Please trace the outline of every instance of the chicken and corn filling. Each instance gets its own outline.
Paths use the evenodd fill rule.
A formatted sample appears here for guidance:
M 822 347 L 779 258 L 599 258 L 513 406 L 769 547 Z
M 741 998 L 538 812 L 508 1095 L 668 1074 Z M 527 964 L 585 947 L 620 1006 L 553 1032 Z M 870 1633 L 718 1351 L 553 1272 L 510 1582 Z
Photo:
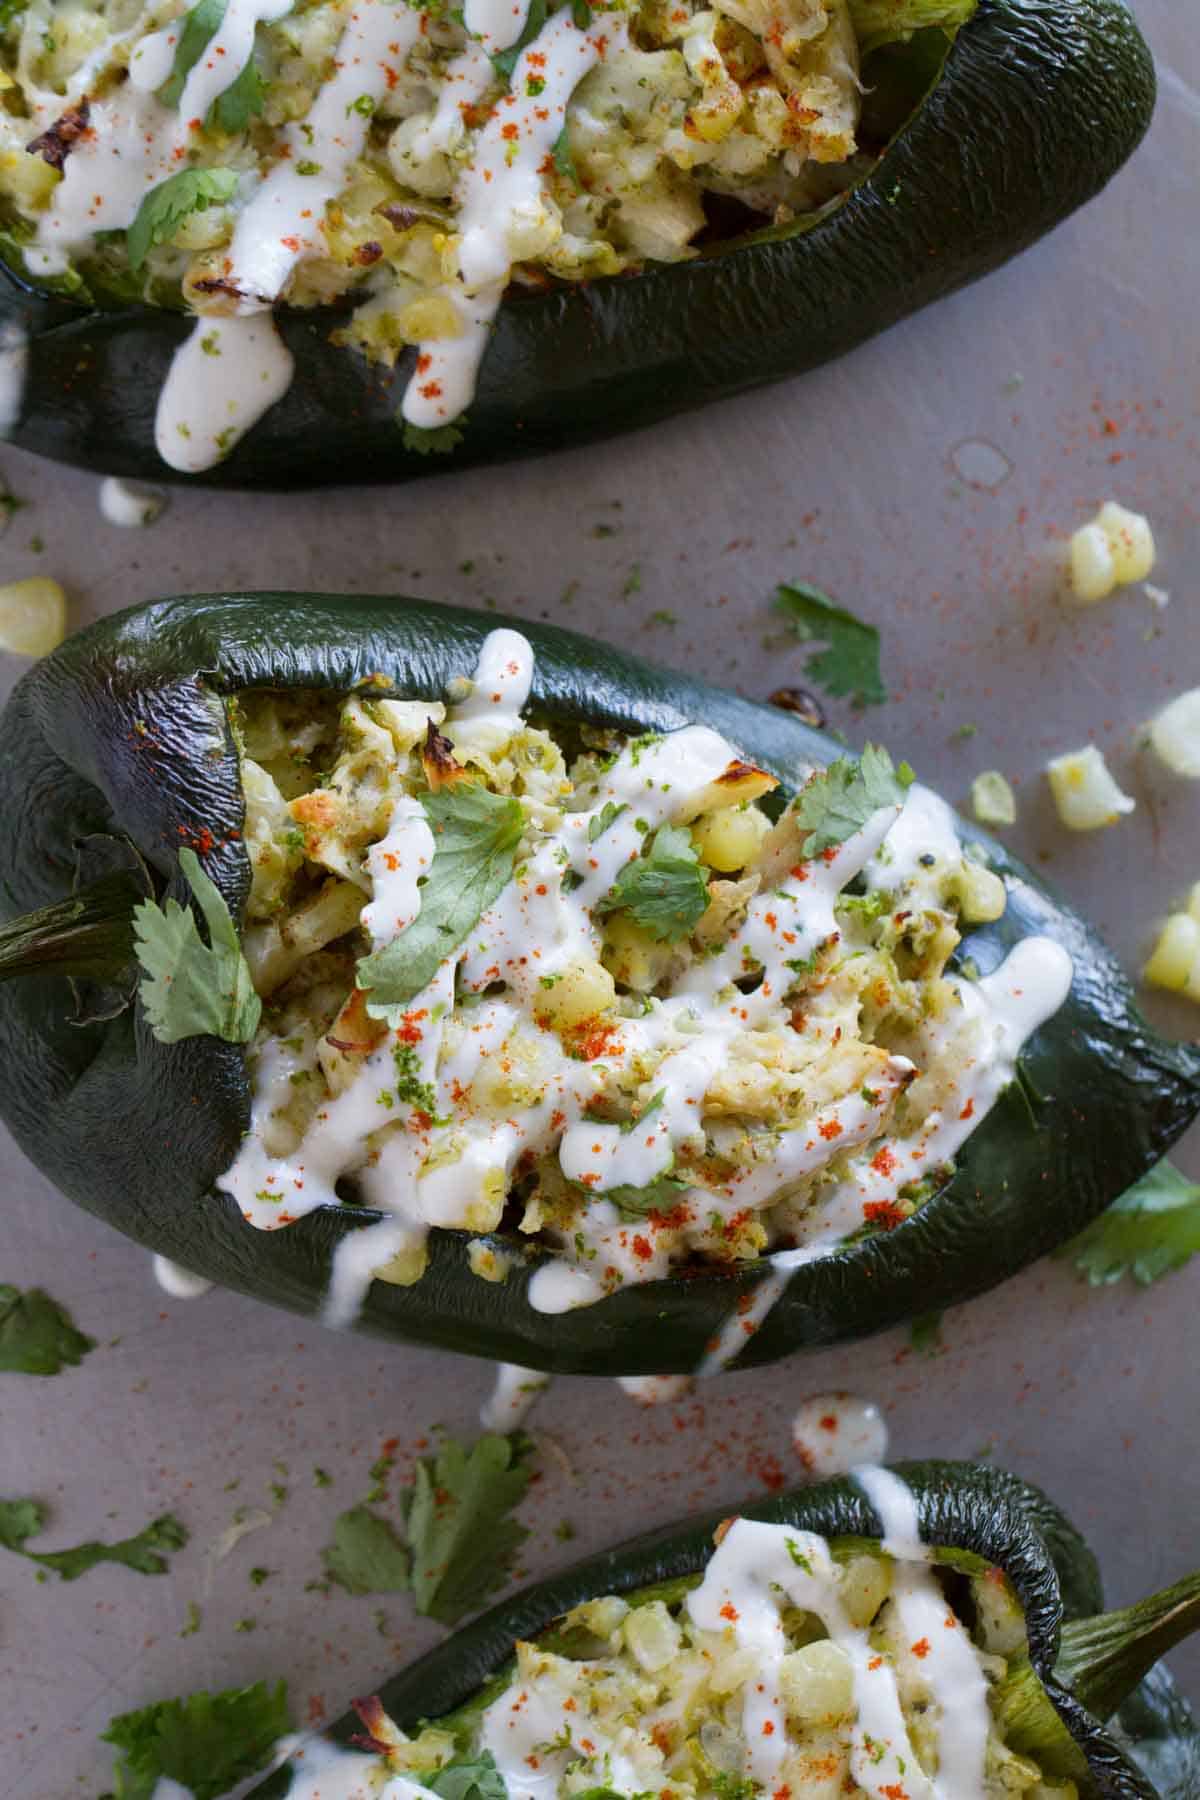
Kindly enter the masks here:
M 340 1762 L 350 1790 L 388 1800 L 423 1800 L 437 1771 L 459 1766 L 496 1800 L 560 1800 L 607 1795 L 643 1800 L 1070 1800 L 1078 1793 L 1072 1781 L 1046 1778 L 1037 1762 L 1007 1745 L 1002 1683 L 1026 1647 L 1022 1608 L 1002 1571 L 967 1556 L 972 1574 L 861 1549 L 787 1526 L 736 1519 L 726 1526 L 703 1576 L 667 1584 L 659 1595 L 608 1596 L 579 1604 L 544 1638 L 515 1646 L 515 1665 L 461 1713 L 408 1736 L 394 1725 L 377 1700 L 359 1703 L 367 1753 Z M 296 1761 L 290 1800 L 342 1790 L 302 1757 Z
M 8 214 L 7 241 L 35 278 L 64 281 L 72 291 L 185 305 L 198 318 L 159 401 L 158 446 L 182 470 L 210 467 L 288 386 L 292 362 L 269 319 L 272 307 L 354 302 L 339 338 L 387 366 L 410 344 L 421 348 L 402 414 L 415 431 L 443 430 L 468 404 L 492 320 L 506 287 L 581 281 L 694 257 L 706 239 L 803 219 L 864 173 L 871 157 L 859 147 L 862 49 L 930 26 L 953 32 L 975 0 L 664 0 L 470 0 L 463 6 L 390 0 L 167 0 L 11 0 L 0 13 L 0 192 Z
M 474 679 L 460 681 L 444 702 L 393 698 L 385 686 L 344 696 L 248 691 L 232 701 L 246 801 L 245 841 L 253 875 L 243 945 L 265 1012 L 255 1047 L 253 1126 L 223 1183 L 252 1223 L 271 1230 L 322 1204 L 363 1203 L 384 1217 L 349 1237 L 330 1306 L 351 1317 L 370 1276 L 411 1284 L 424 1274 L 431 1226 L 472 1233 L 472 1267 L 483 1280 L 503 1281 L 520 1246 L 554 1253 L 531 1282 L 533 1305 L 560 1312 L 697 1260 L 728 1266 L 786 1245 L 810 1255 L 901 1224 L 942 1179 L 955 1151 L 1011 1076 L 1019 1042 L 1065 993 L 1057 946 L 1026 939 L 996 972 L 979 980 L 948 970 L 964 924 L 997 918 L 1007 904 L 1003 881 L 963 853 L 948 810 L 878 749 L 823 771 L 795 770 L 798 795 L 785 805 L 778 782 L 705 725 L 637 737 L 523 717 L 534 665 L 527 640 L 504 629 L 487 638 Z

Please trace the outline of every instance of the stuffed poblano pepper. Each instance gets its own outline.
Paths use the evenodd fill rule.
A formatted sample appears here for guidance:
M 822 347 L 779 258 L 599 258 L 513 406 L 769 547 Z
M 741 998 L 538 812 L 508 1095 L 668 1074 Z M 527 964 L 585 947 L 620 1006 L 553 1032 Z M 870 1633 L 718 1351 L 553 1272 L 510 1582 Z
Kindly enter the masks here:
M 1156 1160 L 1200 1107 L 1200 1049 L 1158 1040 L 1139 1018 L 1114 960 L 1080 921 L 876 745 L 852 757 L 796 719 L 548 626 L 520 628 L 418 601 L 255 595 L 163 601 L 104 621 L 69 641 L 24 677 L 0 725 L 0 879 L 12 922 L 1 945 L 0 1019 L 4 1116 L 25 1150 L 73 1198 L 192 1273 L 345 1324 L 546 1369 L 613 1374 L 714 1371 L 873 1331 L 984 1290 L 1075 1233 Z
M 1103 1614 L 1095 1560 L 1074 1529 L 1040 1492 L 1003 1473 L 965 1464 L 922 1463 L 875 1469 L 755 1504 L 733 1518 L 708 1517 L 614 1549 L 523 1591 L 421 1658 L 343 1720 L 331 1738 L 293 1741 L 286 1764 L 256 1791 L 256 1800 L 442 1800 L 475 1787 L 490 1800 L 550 1800 L 651 1795 L 661 1800 L 846 1800 L 1193 1800 L 1200 1787 L 1200 1732 L 1165 1671 L 1152 1665 L 1200 1623 L 1200 1575 L 1120 1612 Z
M 398 5 L 395 0 L 144 0 L 11 0 L 0 17 L 0 218 L 6 334 L 0 408 L 21 445 L 120 474 L 174 471 L 245 486 L 400 477 L 548 448 L 633 425 L 815 365 L 1019 252 L 1099 189 L 1141 139 L 1154 103 L 1152 60 L 1122 0 L 530 0 Z

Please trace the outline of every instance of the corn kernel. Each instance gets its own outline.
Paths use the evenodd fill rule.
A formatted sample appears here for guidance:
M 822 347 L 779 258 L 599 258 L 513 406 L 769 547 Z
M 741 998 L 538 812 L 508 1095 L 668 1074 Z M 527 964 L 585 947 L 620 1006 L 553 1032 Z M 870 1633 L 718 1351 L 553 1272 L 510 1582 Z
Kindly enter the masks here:
M 1084 831 L 1099 829 L 1115 824 L 1120 817 L 1133 811 L 1136 803 L 1120 789 L 1106 765 L 1102 752 L 1094 744 L 1050 761 L 1046 771 L 1060 820 L 1069 830 Z
M 0 586 L 0 649 L 27 656 L 37 657 L 47 654 L 58 646 L 66 635 L 66 596 L 59 582 L 43 577 L 33 577 Z

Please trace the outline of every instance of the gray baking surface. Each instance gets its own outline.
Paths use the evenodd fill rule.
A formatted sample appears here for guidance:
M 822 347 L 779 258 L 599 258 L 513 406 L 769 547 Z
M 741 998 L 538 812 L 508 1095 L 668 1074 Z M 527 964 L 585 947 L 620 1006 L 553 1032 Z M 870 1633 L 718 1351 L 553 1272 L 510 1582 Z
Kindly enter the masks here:
M 160 522 L 141 533 L 103 523 L 94 478 L 0 450 L 0 472 L 24 501 L 0 545 L 0 577 L 52 573 L 69 591 L 73 624 L 169 591 L 255 587 L 409 592 L 561 621 L 763 698 L 781 682 L 803 680 L 801 649 L 773 626 L 768 599 L 781 579 L 812 580 L 882 628 L 892 701 L 866 716 L 829 708 L 852 739 L 879 734 L 960 804 L 975 772 L 998 766 L 1015 780 L 1022 817 L 1008 839 L 1099 925 L 1132 970 L 1169 901 L 1199 876 L 1200 788 L 1171 778 L 1139 748 L 1140 725 L 1173 693 L 1200 680 L 1198 381 L 1193 299 L 1200 287 L 1200 54 L 1193 9 L 1144 0 L 1143 19 L 1159 58 L 1163 95 L 1150 140 L 1101 198 L 1017 263 L 823 371 L 634 437 L 553 459 L 407 487 L 268 498 L 175 491 Z M 103 1790 L 110 1767 L 96 1738 L 114 1712 L 188 1689 L 287 1676 L 299 1720 L 321 1721 L 441 1634 L 398 1597 L 308 1593 L 335 1514 L 364 1495 L 372 1461 L 394 1439 L 393 1494 L 439 1427 L 469 1437 L 491 1380 L 485 1364 L 342 1336 L 225 1292 L 178 1303 L 155 1288 L 148 1255 L 66 1203 L 6 1144 L 3 1281 L 47 1287 L 99 1343 L 81 1367 L 50 1380 L 0 1375 L 0 1494 L 41 1496 L 54 1510 L 46 1547 L 130 1533 L 167 1508 L 187 1522 L 192 1542 L 157 1580 L 108 1566 L 67 1585 L 0 1551 L 0 1767 L 8 1800 L 62 1800 Z M 1045 1263 L 945 1319 L 943 1353 L 915 1354 L 904 1331 L 714 1383 L 680 1405 L 641 1410 L 607 1383 L 560 1379 L 531 1416 L 542 1446 L 521 1571 L 534 1576 L 639 1528 L 801 1478 L 788 1426 L 803 1397 L 832 1387 L 875 1398 L 885 1408 L 895 1455 L 987 1456 L 1046 1486 L 1093 1539 L 1114 1600 L 1130 1600 L 1200 1561 L 1200 1432 L 1192 1351 L 1200 1263 L 1153 1286 L 1087 1290 L 1062 1263 Z M 1056 598 L 1062 537 L 1109 495 L 1149 512 L 1158 537 L 1162 611 L 1140 590 L 1080 613 Z M 1039 771 L 1048 756 L 1091 740 L 1101 745 L 1139 810 L 1111 832 L 1070 840 L 1056 827 Z M 239 1506 L 265 1509 L 271 1521 L 218 1562 L 210 1550 Z M 1200 1027 L 1196 1009 L 1151 1002 L 1152 1017 L 1181 1036 Z M 1194 1698 L 1200 1698 L 1200 1653 L 1172 1659 Z M 1200 1174 L 1196 1135 L 1178 1160 Z M 190 1601 L 203 1621 L 185 1636 Z

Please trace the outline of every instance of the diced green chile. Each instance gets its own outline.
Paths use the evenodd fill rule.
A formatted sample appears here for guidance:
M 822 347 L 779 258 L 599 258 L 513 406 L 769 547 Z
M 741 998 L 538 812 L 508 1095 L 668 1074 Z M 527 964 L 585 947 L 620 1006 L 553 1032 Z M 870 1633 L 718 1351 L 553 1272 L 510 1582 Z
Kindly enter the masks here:
M 46 966 L 55 944 L 32 948 L 28 924 L 0 933 L 0 974 L 30 977 L 0 982 L 0 1053 L 7 1071 L 0 1111 L 25 1151 L 74 1201 L 201 1276 L 302 1312 L 320 1310 L 337 1242 L 379 1217 L 367 1208 L 321 1208 L 285 1229 L 258 1233 L 214 1186 L 233 1160 L 250 1115 L 244 1048 L 206 1036 L 159 1044 L 128 993 L 126 911 L 144 895 L 145 875 L 130 843 L 161 888 L 187 901 L 177 850 L 193 845 L 238 919 L 249 886 L 238 763 L 222 697 L 247 686 L 346 691 L 390 676 L 398 696 L 439 698 L 450 678 L 471 670 L 495 618 L 412 600 L 263 594 L 167 600 L 106 619 L 70 640 L 24 676 L 0 724 L 0 887 L 11 915 L 60 904 L 71 894 L 80 843 L 116 836 L 137 868 L 126 898 L 110 900 L 96 933 L 111 967 L 75 937 L 79 967 L 111 1000 L 76 1024 L 69 986 Z M 1167 1043 L 1148 1030 L 1114 958 L 1079 918 L 1053 900 L 1003 846 L 962 825 L 1010 887 L 1001 920 L 969 934 L 962 953 L 990 970 L 1020 938 L 1043 933 L 1067 947 L 1075 966 L 1074 988 L 1060 1011 L 1030 1039 L 1015 1082 L 967 1140 L 951 1180 L 903 1224 L 797 1269 L 735 1366 L 761 1364 L 800 1348 L 862 1336 L 985 1291 L 1077 1232 L 1164 1153 L 1200 1108 L 1200 1046 Z M 551 1370 L 604 1374 L 694 1371 L 712 1338 L 768 1273 L 766 1261 L 625 1288 L 593 1306 L 550 1317 L 529 1306 L 529 1282 L 541 1259 L 519 1253 L 505 1283 L 484 1283 L 469 1270 L 467 1232 L 434 1231 L 428 1273 L 412 1287 L 373 1283 L 360 1320 L 367 1331 Z M 791 788 L 805 766 L 835 760 L 841 747 L 784 713 L 647 665 L 558 628 L 520 623 L 536 654 L 532 704 L 549 717 L 645 733 L 703 720 Z
M 865 179 L 825 212 L 710 249 L 690 263 L 652 267 L 641 275 L 511 295 L 501 310 L 460 440 L 443 455 L 401 432 L 395 417 L 416 356 L 407 351 L 392 374 L 329 341 L 344 315 L 333 310 L 281 313 L 279 324 L 298 364 L 294 385 L 225 462 L 195 480 L 242 488 L 360 480 L 398 480 L 552 449 L 650 423 L 709 400 L 817 366 L 1022 251 L 1098 191 L 1137 146 L 1149 122 L 1156 94 L 1152 59 L 1123 0 L 983 0 L 951 44 L 937 27 L 867 55 L 863 73 L 868 92 L 864 128 L 888 146 Z M 128 279 L 107 299 L 103 268 L 41 286 L 25 269 L 16 236 L 0 234 L 0 321 L 22 322 L 30 334 L 28 375 L 14 442 L 57 459 L 124 475 L 169 477 L 154 447 L 154 404 L 175 349 L 191 326 L 176 312 L 132 304 Z
M 1080 1534 L 1043 1493 L 1003 1471 L 965 1463 L 917 1462 L 895 1467 L 916 1497 L 923 1541 L 947 1551 L 946 1560 L 962 1562 L 962 1552 L 1005 1571 L 1024 1611 L 1029 1654 L 1030 1726 L 1023 1742 L 1008 1741 L 1040 1762 L 1048 1775 L 1069 1774 L 1080 1786 L 1082 1800 L 1193 1800 L 1200 1791 L 1200 1728 L 1158 1658 L 1200 1625 L 1200 1577 L 1190 1576 L 1168 1592 L 1119 1613 L 1105 1614 L 1097 1562 Z M 713 1528 L 734 1509 L 726 1509 L 618 1546 L 525 1589 L 464 1628 L 382 1686 L 379 1697 L 390 1718 L 408 1733 L 427 1721 L 466 1731 L 503 1682 L 516 1640 L 539 1637 L 576 1604 L 609 1593 L 675 1599 L 711 1556 Z M 845 1477 L 737 1508 L 744 1516 L 815 1532 L 833 1540 L 878 1540 L 881 1522 L 853 1480 Z M 291 1781 L 285 1769 L 256 1788 L 250 1800 L 284 1800 Z M 356 1716 L 347 1713 L 332 1729 L 332 1739 L 345 1745 L 362 1729 Z

